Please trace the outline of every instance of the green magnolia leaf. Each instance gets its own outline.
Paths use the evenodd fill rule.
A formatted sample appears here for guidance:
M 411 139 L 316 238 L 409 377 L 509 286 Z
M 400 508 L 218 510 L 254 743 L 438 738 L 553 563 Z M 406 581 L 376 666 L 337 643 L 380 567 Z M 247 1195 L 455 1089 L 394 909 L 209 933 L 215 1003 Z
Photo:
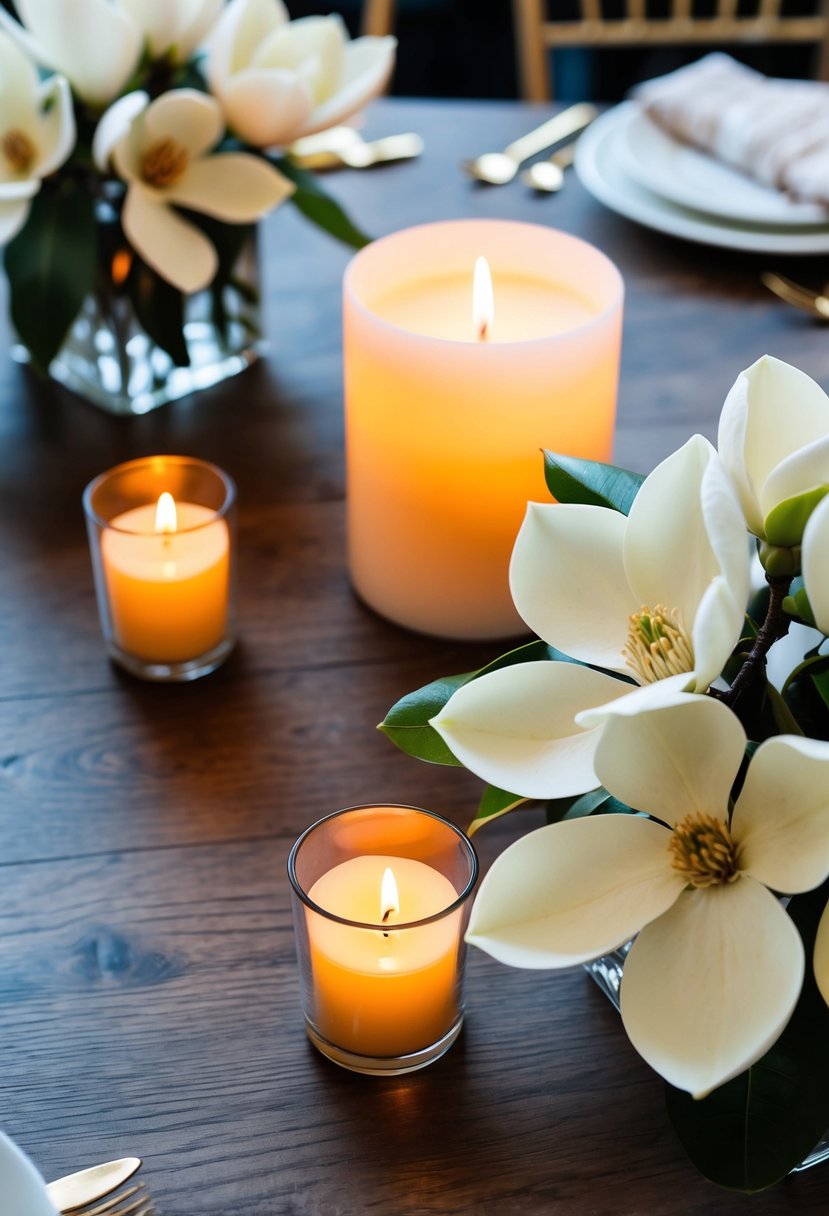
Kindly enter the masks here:
M 784 597 L 783 604 L 783 610 L 790 616 L 801 621 L 806 624 L 815 627 L 814 617 L 805 587 L 801 585 L 797 590 Z
M 810 676 L 813 685 L 822 699 L 825 705 L 829 708 L 829 671 L 823 671 Z
M 781 1180 L 807 1156 L 829 1126 L 829 1010 L 816 987 L 811 962 L 818 922 L 829 898 L 829 882 L 818 889 L 793 898 L 787 908 L 800 933 L 806 950 L 806 974 L 799 1002 L 786 1028 L 769 1052 L 747 1071 L 698 1102 L 682 1091 L 666 1085 L 667 1110 L 678 1135 L 695 1166 L 707 1177 L 722 1186 L 746 1192 L 760 1191 Z
M 437 715 L 455 691 L 472 677 L 472 673 L 441 678 L 406 695 L 394 705 L 378 728 L 405 753 L 431 763 L 460 766 L 460 763 L 439 735 L 429 724 L 429 720 Z
M 528 799 L 493 786 L 487 786 L 482 797 L 476 814 L 468 829 L 468 835 L 472 835 L 483 825 L 529 801 Z
M 764 522 L 764 529 L 767 540 L 772 546 L 793 548 L 802 544 L 803 531 L 813 510 L 829 491 L 829 485 L 821 485 L 780 503 L 769 513 Z
M 589 504 L 612 508 L 627 515 L 644 476 L 612 465 L 544 451 L 545 479 L 550 492 L 559 502 Z
M 334 237 L 355 248 L 359 249 L 370 243 L 371 239 L 354 225 L 340 205 L 320 187 L 316 177 L 308 171 L 301 168 L 288 157 L 272 158 L 276 168 L 294 183 L 296 188 L 290 200 L 302 213 L 305 217 Z
M 166 352 L 177 366 L 189 366 L 190 359 L 184 335 L 184 316 L 185 298 L 183 293 L 166 281 L 136 255 L 133 260 L 127 283 L 127 288 L 138 320 L 143 329 L 156 345 Z
M 816 649 L 808 655 L 788 677 L 782 689 L 784 701 L 806 735 L 819 739 L 829 739 L 829 716 L 826 712 L 829 689 L 829 655 L 821 655 Z
M 781 734 L 805 735 L 792 711 L 783 696 L 771 683 L 767 682 L 766 691 L 774 721 Z
M 33 199 L 26 224 L 5 249 L 5 268 L 9 283 L 11 318 L 20 338 L 30 353 L 33 366 L 44 374 L 59 350 L 85 298 L 93 289 L 96 264 L 96 224 L 91 194 L 70 184 L 67 188 L 55 189 L 43 187 Z

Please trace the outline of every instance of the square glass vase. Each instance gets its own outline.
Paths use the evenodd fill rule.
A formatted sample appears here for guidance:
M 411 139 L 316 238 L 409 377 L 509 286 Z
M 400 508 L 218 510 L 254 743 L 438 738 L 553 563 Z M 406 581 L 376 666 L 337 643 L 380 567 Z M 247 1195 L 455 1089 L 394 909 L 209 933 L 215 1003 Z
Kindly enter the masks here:
M 584 968 L 615 1008 L 620 1012 L 620 988 L 625 960 L 634 942 L 629 941 L 613 952 L 585 964 Z M 829 1129 L 824 1136 L 802 1162 L 790 1172 L 794 1173 L 804 1171 L 829 1159 Z

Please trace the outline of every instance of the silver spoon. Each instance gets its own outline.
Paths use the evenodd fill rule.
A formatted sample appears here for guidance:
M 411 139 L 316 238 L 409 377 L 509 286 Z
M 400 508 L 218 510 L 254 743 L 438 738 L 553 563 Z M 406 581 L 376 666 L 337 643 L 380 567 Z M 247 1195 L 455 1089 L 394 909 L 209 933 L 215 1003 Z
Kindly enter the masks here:
M 504 185 L 514 178 L 521 164 L 546 148 L 564 139 L 585 127 L 597 116 L 597 109 L 589 103 L 579 103 L 555 115 L 541 126 L 514 141 L 501 152 L 485 153 L 472 160 L 464 161 L 462 167 L 475 180 L 493 185 Z
M 535 163 L 521 173 L 521 179 L 524 184 L 539 192 L 546 193 L 554 193 L 561 189 L 564 183 L 564 170 L 572 165 L 575 152 L 575 141 L 565 145 L 552 154 L 548 159 Z

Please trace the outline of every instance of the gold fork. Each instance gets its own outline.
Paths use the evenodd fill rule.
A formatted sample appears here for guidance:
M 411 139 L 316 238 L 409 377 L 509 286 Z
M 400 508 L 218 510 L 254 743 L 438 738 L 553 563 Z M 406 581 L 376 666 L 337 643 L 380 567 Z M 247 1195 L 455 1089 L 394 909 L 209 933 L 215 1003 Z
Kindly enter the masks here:
M 137 1183 L 99 1204 L 66 1210 L 73 1216 L 157 1216 L 157 1211 L 145 1188 L 144 1183 Z
M 766 287 L 784 301 L 809 313 L 813 316 L 823 321 L 829 321 L 829 296 L 825 287 L 821 292 L 813 291 L 781 275 L 771 272 L 766 272 L 761 275 L 761 280 Z
M 74 1216 L 154 1216 L 155 1209 L 142 1183 L 133 1184 L 127 1189 L 123 1189 L 142 1164 L 141 1158 L 123 1158 L 82 1170 L 49 1183 L 46 1189 L 53 1206 L 60 1212 Z

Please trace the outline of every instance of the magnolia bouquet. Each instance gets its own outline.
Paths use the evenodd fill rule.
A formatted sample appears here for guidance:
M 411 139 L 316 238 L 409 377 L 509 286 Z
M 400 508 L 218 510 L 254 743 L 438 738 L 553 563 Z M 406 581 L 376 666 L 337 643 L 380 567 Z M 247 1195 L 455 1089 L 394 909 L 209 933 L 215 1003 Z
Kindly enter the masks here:
M 142 327 L 177 364 L 189 361 L 182 330 L 184 297 L 210 285 L 218 298 L 253 223 L 289 197 L 312 220 L 357 247 L 366 240 L 341 211 L 280 148 L 346 120 L 385 87 L 394 61 L 393 38 L 362 38 L 349 42 L 339 17 L 311 17 L 291 22 L 281 0 L 76 0 L 15 0 L 17 18 L 0 7 L 0 244 L 4 245 L 13 321 L 36 366 L 46 370 L 88 294 L 115 291 L 130 298 Z
M 471 915 L 468 940 L 504 963 L 529 968 L 559 968 L 598 959 L 633 939 L 624 963 L 620 996 L 623 1025 L 634 1047 L 667 1082 L 669 1114 L 687 1150 L 703 1173 L 727 1186 L 754 1191 L 777 1181 L 804 1160 L 829 1127 L 829 622 L 829 398 L 812 379 L 785 363 L 765 356 L 738 377 L 721 411 L 717 450 L 698 434 L 644 478 L 614 467 L 545 453 L 547 483 L 558 504 L 530 503 L 513 552 L 509 581 L 517 610 L 538 638 L 477 672 L 437 681 L 401 700 L 381 727 L 404 750 L 425 760 L 465 766 L 489 783 L 471 830 L 530 799 L 545 799 L 551 823 L 519 839 L 498 858 L 483 882 Z M 780 650 L 795 642 L 798 659 L 780 674 Z

